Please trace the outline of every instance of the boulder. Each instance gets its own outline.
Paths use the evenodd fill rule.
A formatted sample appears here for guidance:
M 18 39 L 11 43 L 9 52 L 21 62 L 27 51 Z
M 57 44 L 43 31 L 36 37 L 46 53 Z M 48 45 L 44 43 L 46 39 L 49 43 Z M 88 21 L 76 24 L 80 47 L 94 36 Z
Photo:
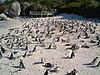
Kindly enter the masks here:
M 14 1 L 9 7 L 5 9 L 4 14 L 6 14 L 6 16 L 13 18 L 14 17 L 18 17 L 19 16 L 21 11 L 20 4 L 18 1 Z
M 3 12 L 1 15 L 0 13 L 0 20 L 10 20 L 9 16 L 8 18 Z

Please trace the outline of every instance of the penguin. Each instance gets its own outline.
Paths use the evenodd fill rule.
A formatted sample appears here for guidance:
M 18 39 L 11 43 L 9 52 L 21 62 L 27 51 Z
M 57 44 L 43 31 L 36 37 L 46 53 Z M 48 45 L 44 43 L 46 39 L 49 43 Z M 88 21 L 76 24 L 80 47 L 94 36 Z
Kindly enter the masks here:
M 41 57 L 41 63 L 44 63 L 44 59 L 45 58 Z
M 89 37 L 88 33 L 85 32 L 85 38 L 83 39 L 88 39 L 90 36 Z
M 63 43 L 67 41 L 66 40 L 61 38 L 61 42 Z
M 54 66 L 55 65 L 50 63 L 46 63 L 42 66 L 50 68 Z
M 47 49 L 51 49 L 52 44 L 51 43 Z
M 37 51 L 36 50 L 37 45 L 36 44 L 32 51 L 33 52 Z
M 90 46 L 88 46 L 85 42 L 85 44 L 80 47 L 82 48 L 90 48 Z
M 56 37 L 55 40 L 55 42 L 59 42 L 60 41 L 60 37 Z
M 97 65 L 96 66 L 96 67 L 100 67 L 100 60 Z
M 22 57 L 26 58 L 24 57 L 26 57 L 27 51 L 26 51 Z
M 44 74 L 44 75 L 48 75 L 48 68 L 45 73 Z
M 32 56 L 32 51 L 29 51 L 27 55 L 28 56 Z
M 93 66 L 95 64 L 98 58 L 99 57 L 95 57 L 91 63 Z
M 57 72 L 60 70 L 60 67 L 58 66 L 54 68 L 54 71 Z
M 76 44 L 73 44 L 71 47 L 72 50 L 75 50 L 76 48 Z
M 74 51 L 73 50 L 70 57 L 70 59 L 76 56 L 75 55 Z
M 41 45 L 43 43 L 41 39 L 39 38 L 38 40 Z
M 77 72 L 76 69 L 73 69 L 70 73 L 70 75 L 76 75 Z
M 0 53 L 0 59 L 3 57 L 1 51 Z
M 98 46 L 100 43 L 100 39 L 97 43 Z
M 91 39 L 90 42 L 91 43 L 95 43 L 97 42 Z
M 9 60 L 14 59 L 12 51 L 11 54 L 9 58 Z
M 24 50 L 28 50 L 28 47 L 27 44 Z
M 77 37 L 78 40 L 81 36 L 81 35 L 80 33 Z
M 25 67 L 22 59 L 20 59 L 20 60 L 19 64 L 20 62 L 19 67 L 26 69 L 25 68 Z
M 6 50 L 1 46 L 1 52 L 4 53 L 5 53 Z
M 14 44 L 12 43 L 11 42 L 10 48 L 13 48 Z

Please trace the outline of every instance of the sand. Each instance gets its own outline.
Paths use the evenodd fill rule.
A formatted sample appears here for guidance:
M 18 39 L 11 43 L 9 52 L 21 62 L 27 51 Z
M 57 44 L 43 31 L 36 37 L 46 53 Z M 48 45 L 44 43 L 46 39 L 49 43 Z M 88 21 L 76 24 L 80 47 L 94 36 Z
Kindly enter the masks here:
M 57 42 L 55 43 L 57 47 L 56 49 L 45 49 L 49 46 L 46 45 L 46 47 L 42 47 L 38 46 L 35 52 L 32 53 L 32 56 L 28 56 L 24 58 L 22 58 L 24 62 L 26 68 L 24 69 L 23 69 L 15 67 L 19 65 L 19 60 L 21 57 L 21 56 L 26 52 L 19 49 L 14 48 L 10 49 L 5 47 L 4 43 L 2 43 L 4 47 L 7 51 L 4 55 L 3 53 L 3 58 L 0 59 L 0 75 L 43 75 L 47 68 L 46 68 L 42 66 L 44 64 L 37 63 L 41 61 L 41 57 L 46 59 L 46 63 L 47 62 L 54 64 L 54 67 L 51 68 L 52 71 L 56 66 L 56 65 L 60 67 L 60 71 L 56 73 L 54 72 L 49 72 L 49 75 L 66 75 L 68 71 L 69 72 L 71 71 L 75 68 L 78 71 L 76 75 L 99 75 L 100 73 L 100 67 L 91 67 L 91 65 L 84 65 L 88 63 L 89 63 L 97 56 L 99 57 L 97 61 L 97 62 L 100 61 L 100 47 L 94 46 L 93 46 L 94 44 L 89 43 L 90 39 L 75 39 L 75 35 L 69 34 L 70 35 L 66 35 L 62 36 L 63 39 L 66 39 L 66 36 L 67 36 L 71 39 L 70 43 L 72 44 L 76 44 L 80 47 L 84 43 L 80 42 L 80 40 L 84 40 L 84 41 L 89 44 L 90 48 L 80 48 L 78 50 L 75 50 L 75 57 L 72 59 L 67 58 L 70 54 L 70 50 L 67 50 L 65 49 L 71 46 L 65 46 L 66 42 Z M 28 25 L 33 18 L 26 18 L 26 20 L 22 18 L 18 18 L 16 19 L 11 19 L 10 21 L 6 21 L 4 24 L 0 24 L 0 36 L 5 35 L 8 33 L 9 29 L 14 28 L 19 28 L 21 30 L 23 29 L 22 25 L 24 24 L 27 19 L 28 21 Z M 9 60 L 8 58 L 10 54 L 10 51 L 18 51 L 18 53 L 13 56 L 17 57 L 19 57 L 14 60 Z M 28 51 L 32 51 L 35 45 L 38 45 L 35 42 L 33 43 L 28 45 L 29 48 Z M 64 13 L 64 16 L 62 15 L 55 17 L 57 19 L 57 18 L 67 17 L 65 18 L 64 18 L 65 21 L 65 19 L 70 20 L 69 19 Z M 52 38 L 44 38 L 46 39 L 45 42 L 52 42 L 52 39 L 56 36 L 52 36 Z M 100 25 L 99 22 L 96 31 L 98 33 L 100 33 Z M 82 20 L 79 16 L 77 20 L 82 21 L 83 19 Z M 61 33 L 57 33 L 56 31 L 56 35 Z M 93 36 L 95 36 L 95 34 L 90 35 Z M 27 39 L 31 40 L 30 37 Z M 89 20 L 88 18 L 89 22 L 90 21 L 94 19 Z M 68 16 L 68 17 L 72 17 L 73 16 Z M 59 20 L 63 20 L 63 19 L 58 19 Z M 76 18 L 75 14 L 73 17 L 75 16 Z M 40 28 L 41 30 L 43 29 L 41 28 Z M 43 19 L 45 19 L 44 17 Z

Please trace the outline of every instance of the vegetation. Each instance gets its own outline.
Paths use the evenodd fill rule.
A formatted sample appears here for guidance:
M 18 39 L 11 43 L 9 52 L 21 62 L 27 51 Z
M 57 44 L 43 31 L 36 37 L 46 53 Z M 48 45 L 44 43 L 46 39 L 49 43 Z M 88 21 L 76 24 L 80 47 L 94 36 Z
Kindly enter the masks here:
M 30 10 L 46 10 L 51 11 L 53 9 L 57 9 L 59 13 L 73 13 L 82 15 L 86 17 L 93 17 L 100 18 L 100 13 L 99 15 L 100 11 L 100 0 L 18 0 L 21 2 L 29 2 L 30 6 L 26 9 L 28 13 Z M 0 6 L 0 11 L 2 11 L 4 7 L 2 9 Z M 8 5 L 8 3 L 3 4 L 6 5 Z

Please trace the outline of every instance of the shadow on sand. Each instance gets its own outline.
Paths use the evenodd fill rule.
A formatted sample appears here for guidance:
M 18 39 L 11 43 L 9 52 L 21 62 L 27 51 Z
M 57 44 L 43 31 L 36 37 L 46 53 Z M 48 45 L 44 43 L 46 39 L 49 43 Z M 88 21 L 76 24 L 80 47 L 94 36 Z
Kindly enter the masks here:
M 91 68 L 96 68 L 98 67 L 91 64 L 93 63 L 87 63 L 82 65 L 86 65 L 86 67 Z
M 37 62 L 33 63 L 33 65 L 39 64 L 43 64 L 43 62 Z
M 63 59 L 72 59 L 68 56 L 66 57 L 60 57 Z
M 10 66 L 16 68 L 22 68 L 19 66 Z
M 86 64 L 82 64 L 85 65 L 93 65 L 90 63 L 84 63 Z
M 91 68 L 97 68 L 97 66 L 92 66 L 94 65 L 90 66 L 86 66 L 86 67 Z

